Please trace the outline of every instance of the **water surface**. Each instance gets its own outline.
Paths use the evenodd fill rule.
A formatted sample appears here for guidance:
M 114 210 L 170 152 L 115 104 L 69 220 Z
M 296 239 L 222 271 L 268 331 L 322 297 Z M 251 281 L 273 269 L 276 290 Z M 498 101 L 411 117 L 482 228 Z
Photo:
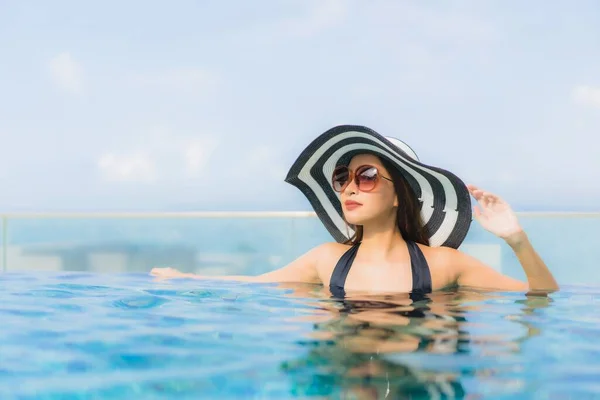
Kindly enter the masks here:
M 532 398 L 575 399 L 600 397 L 600 289 L 592 287 L 567 287 L 549 297 L 529 297 L 519 293 L 487 293 L 470 290 L 437 293 L 417 303 L 402 295 L 355 295 L 343 300 L 330 298 L 319 286 L 258 284 L 208 281 L 157 281 L 145 274 L 104 275 L 83 273 L 8 273 L 0 275 L 0 399 L 124 399 L 141 398 L 298 399 L 407 399 L 486 398 L 503 399 Z

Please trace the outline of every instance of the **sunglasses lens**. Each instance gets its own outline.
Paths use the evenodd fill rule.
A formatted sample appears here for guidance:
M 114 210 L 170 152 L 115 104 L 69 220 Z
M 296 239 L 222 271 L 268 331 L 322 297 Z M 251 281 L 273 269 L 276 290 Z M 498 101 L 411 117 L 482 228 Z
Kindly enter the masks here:
M 376 185 L 378 177 L 378 172 L 377 168 L 373 167 L 366 167 L 358 170 L 357 173 L 358 184 L 359 190 L 366 192 L 370 191 L 374 189 Z
M 347 185 L 349 178 L 349 170 L 344 167 L 335 170 L 333 174 L 332 181 L 334 191 L 340 192 L 344 190 Z

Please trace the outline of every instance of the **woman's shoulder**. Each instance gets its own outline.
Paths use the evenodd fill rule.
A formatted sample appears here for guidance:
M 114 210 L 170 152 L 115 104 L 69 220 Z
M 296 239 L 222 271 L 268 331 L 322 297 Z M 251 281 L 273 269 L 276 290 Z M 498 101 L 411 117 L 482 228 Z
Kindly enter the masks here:
M 334 257 L 340 257 L 347 251 L 352 247 L 352 245 L 335 242 L 326 242 L 319 245 L 314 249 L 317 254 L 321 257 L 325 258 Z
M 417 243 L 423 254 L 429 262 L 430 260 L 436 264 L 446 264 L 451 261 L 457 257 L 461 254 L 459 250 L 450 247 L 442 246 L 437 246 L 433 247 L 428 245 Z
M 427 262 L 431 276 L 432 282 L 435 288 L 442 288 L 455 283 L 459 273 L 455 267 L 456 263 L 456 259 L 460 252 L 453 248 L 442 246 L 437 246 L 433 247 L 419 243 L 418 245 L 422 252 Z
M 316 264 L 317 268 L 323 276 L 328 276 L 333 270 L 338 261 L 352 246 L 346 244 L 334 242 L 327 242 L 316 246 L 313 250 L 313 255 L 316 260 Z
M 432 274 L 442 276 L 446 279 L 453 281 L 456 277 L 458 273 L 458 267 L 464 258 L 464 254 L 460 250 L 444 246 L 437 246 L 433 247 L 421 244 L 418 244 L 423 253 Z

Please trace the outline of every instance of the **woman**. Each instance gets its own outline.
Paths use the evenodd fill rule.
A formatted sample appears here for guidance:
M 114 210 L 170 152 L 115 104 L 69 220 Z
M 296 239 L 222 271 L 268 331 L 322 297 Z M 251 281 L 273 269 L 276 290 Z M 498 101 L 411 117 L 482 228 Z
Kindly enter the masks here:
M 302 153 L 291 168 L 286 180 L 304 193 L 335 241 L 317 246 L 283 268 L 257 276 L 226 276 L 205 278 L 265 282 L 291 282 L 320 283 L 328 285 L 333 294 L 344 295 L 347 291 L 425 293 L 450 287 L 465 286 L 506 291 L 552 292 L 559 289 L 553 276 L 532 246 L 510 206 L 499 197 L 474 186 L 467 186 L 451 172 L 423 164 L 409 146 L 397 139 L 384 137 L 367 127 L 345 125 L 332 128 L 315 139 Z M 458 249 L 468 231 L 472 215 L 488 231 L 503 239 L 513 249 L 527 275 L 527 283 L 504 275 Z M 151 273 L 162 278 L 203 278 L 198 275 L 183 273 L 171 268 L 154 268 Z M 470 194 L 479 202 L 472 214 Z

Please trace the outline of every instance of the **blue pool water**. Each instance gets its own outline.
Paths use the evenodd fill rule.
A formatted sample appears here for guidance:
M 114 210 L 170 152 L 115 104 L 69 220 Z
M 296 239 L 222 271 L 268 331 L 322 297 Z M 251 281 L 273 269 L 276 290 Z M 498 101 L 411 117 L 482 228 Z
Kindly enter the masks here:
M 380 399 L 462 398 L 475 399 L 580 399 L 600 397 L 600 288 L 569 286 L 548 298 L 536 298 L 514 293 L 497 294 L 468 291 L 436 293 L 427 301 L 412 303 L 404 296 L 357 296 L 342 301 L 329 298 L 319 286 L 286 286 L 208 281 L 156 281 L 146 274 L 38 273 L 0 273 L 0 399 L 218 399 L 337 399 L 341 398 Z

